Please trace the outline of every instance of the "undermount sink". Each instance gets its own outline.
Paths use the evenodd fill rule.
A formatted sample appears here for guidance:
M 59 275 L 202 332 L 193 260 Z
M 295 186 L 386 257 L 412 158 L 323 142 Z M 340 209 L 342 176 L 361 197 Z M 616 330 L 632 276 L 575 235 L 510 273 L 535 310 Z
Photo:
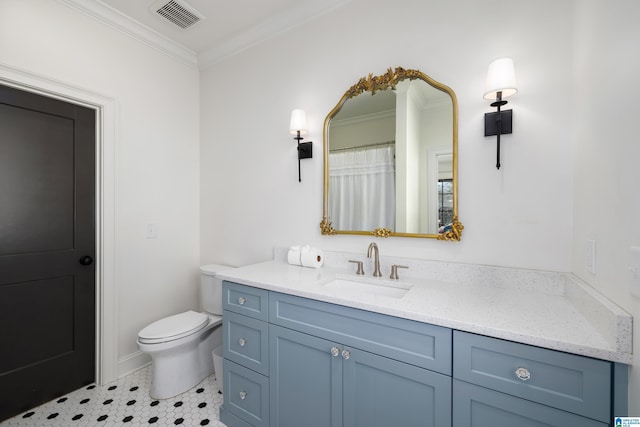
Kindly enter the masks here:
M 395 298 L 401 298 L 411 289 L 412 285 L 396 283 L 392 283 L 374 280 L 372 281 L 361 281 L 342 278 L 336 278 L 324 284 L 326 288 L 334 289 L 349 292 L 354 292 L 365 293 Z

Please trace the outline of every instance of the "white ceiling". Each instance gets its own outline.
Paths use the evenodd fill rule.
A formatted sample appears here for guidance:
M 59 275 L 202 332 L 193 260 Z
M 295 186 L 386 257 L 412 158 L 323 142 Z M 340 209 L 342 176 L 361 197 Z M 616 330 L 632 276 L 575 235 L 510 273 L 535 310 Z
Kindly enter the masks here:
M 227 57 L 296 27 L 347 4 L 351 0 L 179 0 L 204 15 L 205 19 L 189 28 L 182 29 L 157 14 L 152 6 L 156 6 L 159 0 L 57 0 L 154 45 L 168 52 L 175 54 L 190 62 L 195 62 L 202 68 L 222 60 Z

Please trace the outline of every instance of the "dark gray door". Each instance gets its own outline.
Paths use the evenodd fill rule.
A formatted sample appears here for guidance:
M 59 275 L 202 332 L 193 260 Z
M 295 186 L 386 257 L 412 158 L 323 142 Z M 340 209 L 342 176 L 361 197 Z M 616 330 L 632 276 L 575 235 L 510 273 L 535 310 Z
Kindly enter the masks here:
M 0 85 L 0 421 L 94 381 L 95 371 L 95 232 L 95 139 L 96 119 L 94 110 L 43 96 Z

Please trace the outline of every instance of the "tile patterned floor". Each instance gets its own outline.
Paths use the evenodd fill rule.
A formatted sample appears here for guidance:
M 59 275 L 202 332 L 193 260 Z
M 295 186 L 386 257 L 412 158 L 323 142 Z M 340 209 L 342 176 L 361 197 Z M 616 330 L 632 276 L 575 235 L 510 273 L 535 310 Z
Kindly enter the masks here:
M 213 375 L 202 381 L 199 385 L 176 397 L 164 400 L 154 400 L 148 394 L 151 382 L 151 370 L 149 365 L 115 382 L 102 386 L 91 385 L 49 402 L 1 423 L 0 427 L 50 427 L 143 426 L 171 426 L 175 425 L 225 427 L 219 420 L 219 409 L 223 400 Z

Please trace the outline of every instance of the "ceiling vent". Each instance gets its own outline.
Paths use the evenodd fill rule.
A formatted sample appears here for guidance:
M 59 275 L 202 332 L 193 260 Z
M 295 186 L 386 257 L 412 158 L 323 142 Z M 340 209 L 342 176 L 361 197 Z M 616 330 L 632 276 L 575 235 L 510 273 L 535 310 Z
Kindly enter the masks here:
M 206 17 L 182 0 L 161 0 L 152 4 L 151 8 L 157 15 L 169 21 L 173 24 L 183 29 L 189 28 L 201 21 Z

